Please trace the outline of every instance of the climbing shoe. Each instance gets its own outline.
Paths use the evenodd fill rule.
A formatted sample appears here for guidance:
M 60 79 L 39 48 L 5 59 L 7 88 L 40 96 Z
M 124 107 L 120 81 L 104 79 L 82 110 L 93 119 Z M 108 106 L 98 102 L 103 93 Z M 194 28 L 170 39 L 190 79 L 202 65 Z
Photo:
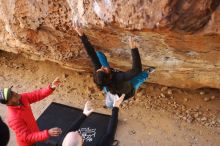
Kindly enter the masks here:
M 154 72 L 155 72 L 156 68 L 154 67 L 148 67 L 150 68 L 143 70 L 150 74 Z

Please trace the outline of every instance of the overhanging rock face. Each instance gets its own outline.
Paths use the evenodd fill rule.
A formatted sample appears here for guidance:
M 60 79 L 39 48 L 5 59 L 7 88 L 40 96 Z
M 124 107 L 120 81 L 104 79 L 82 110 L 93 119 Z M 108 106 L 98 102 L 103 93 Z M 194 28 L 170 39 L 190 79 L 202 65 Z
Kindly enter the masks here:
M 157 67 L 157 72 L 151 76 L 149 81 L 165 85 L 187 88 L 194 88 L 207 87 L 220 88 L 220 0 L 116 0 L 41 0 L 0 0 L 0 49 L 7 51 L 25 55 L 30 58 L 40 60 L 48 60 L 56 62 L 65 67 L 80 71 L 91 71 L 91 65 L 79 39 L 72 26 L 72 20 L 79 19 L 89 38 L 96 48 L 105 52 L 112 66 L 124 69 L 129 69 L 131 65 L 130 52 L 127 41 L 129 36 L 134 36 L 138 42 L 142 60 L 143 66 L 153 66 Z

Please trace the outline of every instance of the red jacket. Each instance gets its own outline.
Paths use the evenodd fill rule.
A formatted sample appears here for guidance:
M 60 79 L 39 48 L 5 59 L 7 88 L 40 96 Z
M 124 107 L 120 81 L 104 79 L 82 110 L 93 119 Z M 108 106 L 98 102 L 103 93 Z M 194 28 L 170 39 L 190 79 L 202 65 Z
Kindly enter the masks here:
M 37 124 L 32 112 L 30 104 L 31 104 L 45 98 L 53 92 L 53 88 L 52 90 L 49 85 L 47 88 L 42 89 L 29 93 L 25 93 L 21 94 L 21 98 L 20 100 L 22 104 L 21 106 L 8 106 L 8 110 L 7 119 L 9 127 L 15 132 L 18 145 L 21 146 L 30 146 L 36 143 L 36 142 L 43 141 L 49 138 L 48 130 L 40 131 Z

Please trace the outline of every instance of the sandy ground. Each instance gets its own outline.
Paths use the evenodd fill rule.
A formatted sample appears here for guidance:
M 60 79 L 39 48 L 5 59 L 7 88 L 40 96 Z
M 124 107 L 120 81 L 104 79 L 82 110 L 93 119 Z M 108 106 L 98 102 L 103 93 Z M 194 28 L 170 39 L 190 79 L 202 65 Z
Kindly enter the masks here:
M 116 137 L 120 142 L 120 146 L 220 146 L 220 91 L 215 89 L 202 89 L 194 91 L 161 86 L 159 85 L 145 83 L 133 99 L 124 103 L 120 111 L 119 123 Z M 46 62 L 41 62 L 29 60 L 21 56 L 17 56 L 4 52 L 0 52 L 0 83 L 0 87 L 14 86 L 14 90 L 20 93 L 26 91 L 30 91 L 44 87 L 57 76 L 61 77 L 62 84 L 51 96 L 39 102 L 32 105 L 33 113 L 37 119 L 50 103 L 54 101 L 68 105 L 82 108 L 87 100 L 91 100 L 94 104 L 96 111 L 109 114 L 110 112 L 102 107 L 103 105 L 103 96 L 101 92 L 96 89 L 90 73 L 77 73 L 73 71 L 61 68 L 60 66 L 54 63 Z M 6 115 L 6 106 L 2 105 L 0 107 L 0 114 L 4 119 Z M 9 146 L 16 146 L 15 137 L 12 131 Z

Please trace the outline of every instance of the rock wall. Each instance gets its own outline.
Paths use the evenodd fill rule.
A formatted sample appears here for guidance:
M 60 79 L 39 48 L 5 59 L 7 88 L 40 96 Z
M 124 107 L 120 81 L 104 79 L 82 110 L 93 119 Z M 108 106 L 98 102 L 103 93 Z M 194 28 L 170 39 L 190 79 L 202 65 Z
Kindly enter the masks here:
M 220 88 L 220 0 L 79 0 L 77 1 L 69 0 L 0 0 L 0 49 L 11 52 L 24 55 L 32 59 L 54 61 L 65 67 L 78 71 L 91 71 L 91 65 L 79 39 L 72 26 L 73 19 L 79 19 L 87 35 L 96 48 L 105 52 L 112 66 L 127 70 L 131 67 L 130 50 L 128 46 L 128 36 L 134 36 L 139 43 L 139 49 L 141 53 L 142 62 L 144 67 L 151 66 L 157 67 L 157 72 L 151 76 L 149 82 L 157 83 L 170 86 L 174 86 L 184 88 L 198 88 L 205 87 Z

